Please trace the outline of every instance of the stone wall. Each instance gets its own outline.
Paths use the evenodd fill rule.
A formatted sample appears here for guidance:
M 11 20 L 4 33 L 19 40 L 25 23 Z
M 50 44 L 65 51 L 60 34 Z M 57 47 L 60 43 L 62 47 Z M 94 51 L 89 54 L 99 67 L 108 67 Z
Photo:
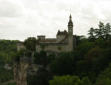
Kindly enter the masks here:
M 42 48 L 42 45 L 37 45 L 36 47 L 36 51 L 39 52 L 42 50 L 46 51 L 47 52 L 51 52 L 49 51 L 56 52 L 69 52 L 73 51 L 73 36 L 69 36 L 68 39 L 67 43 L 59 43 L 55 44 L 57 43 L 53 44 L 48 44 L 44 45 L 44 48 Z
M 25 49 L 25 45 L 24 47 L 23 42 L 19 43 L 17 45 L 17 51 L 20 51 L 21 49 Z
M 67 36 L 63 35 L 57 35 L 57 42 L 59 42 L 65 38 Z

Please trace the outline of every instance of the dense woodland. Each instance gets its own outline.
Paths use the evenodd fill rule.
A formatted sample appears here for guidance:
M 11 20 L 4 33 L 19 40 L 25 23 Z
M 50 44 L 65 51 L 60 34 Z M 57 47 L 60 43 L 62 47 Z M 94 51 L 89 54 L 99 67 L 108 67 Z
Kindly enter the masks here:
M 85 36 L 75 36 L 76 43 L 76 47 L 75 47 L 73 52 L 67 53 L 60 53 L 56 55 L 54 54 L 46 55 L 46 52 L 42 51 L 39 53 L 38 54 L 35 50 L 35 46 L 37 42 L 36 38 L 32 37 L 29 38 L 24 41 L 24 45 L 26 46 L 26 49 L 19 52 L 16 51 L 16 45 L 18 41 L 2 40 L 0 40 L 0 82 L 5 82 L 11 79 L 13 79 L 13 74 L 12 70 L 8 71 L 5 68 L 4 70 L 4 65 L 8 63 L 9 64 L 12 66 L 13 66 L 13 62 L 19 62 L 19 58 L 25 56 L 29 57 L 34 57 L 33 60 L 34 61 L 33 63 L 39 66 L 40 66 L 38 70 L 35 74 L 36 75 L 28 75 L 27 79 L 28 85 L 111 85 L 111 25 L 108 23 L 105 24 L 101 22 L 100 21 L 97 28 L 93 28 L 93 27 L 88 31 L 88 35 L 87 39 Z M 15 85 L 13 84 L 8 84 L 11 85 Z
M 17 50 L 16 45 L 18 41 L 14 40 L 0 40 L 0 84 L 1 85 L 1 83 L 3 83 L 13 79 L 13 70 L 11 69 L 12 70 L 5 69 L 6 64 L 10 65 L 11 68 L 13 65 L 14 58 L 17 52 Z

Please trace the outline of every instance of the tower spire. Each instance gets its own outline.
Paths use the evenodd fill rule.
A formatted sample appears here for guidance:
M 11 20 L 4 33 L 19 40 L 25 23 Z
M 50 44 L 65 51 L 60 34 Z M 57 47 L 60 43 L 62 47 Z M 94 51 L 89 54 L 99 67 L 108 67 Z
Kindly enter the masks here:
M 71 13 L 69 17 L 68 27 L 70 26 L 74 27 L 73 26 L 72 18 Z
M 73 26 L 72 17 L 70 13 L 68 25 L 68 30 L 69 34 L 71 34 L 72 36 L 73 32 Z
M 70 13 L 69 20 L 72 20 L 72 17 Z

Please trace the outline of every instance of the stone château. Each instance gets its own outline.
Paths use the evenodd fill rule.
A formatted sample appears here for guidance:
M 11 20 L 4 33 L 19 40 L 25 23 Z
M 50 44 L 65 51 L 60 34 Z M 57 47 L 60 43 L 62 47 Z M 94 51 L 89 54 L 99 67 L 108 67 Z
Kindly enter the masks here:
M 69 52 L 73 51 L 73 50 L 75 46 L 74 41 L 75 43 L 75 38 L 73 34 L 73 26 L 72 17 L 70 14 L 68 25 L 68 31 L 64 30 L 65 31 L 58 31 L 56 35 L 56 38 L 45 38 L 45 36 L 41 35 L 43 36 L 38 36 L 37 39 L 36 47 L 36 51 L 39 52 L 43 50 L 50 54 L 51 53 L 56 53 L 65 52 Z M 14 63 L 14 80 L 15 80 L 17 85 L 27 85 L 27 75 L 31 75 L 35 72 L 37 72 L 37 68 L 38 70 L 39 66 L 34 65 L 33 61 L 33 57 L 31 58 L 24 56 L 22 57 L 20 57 L 20 59 L 19 63 L 17 62 Z M 23 43 L 24 42 L 21 42 L 17 44 L 17 49 L 18 51 L 22 49 L 25 49 L 25 47 Z
M 57 35 L 56 33 L 56 38 L 45 38 L 45 36 L 43 35 L 37 36 L 37 38 L 36 51 L 39 52 L 42 50 L 46 51 L 47 52 L 55 52 L 53 53 L 57 52 L 55 53 L 64 52 L 69 52 L 73 51 L 74 45 L 74 41 L 73 28 L 73 24 L 72 17 L 70 14 L 69 18 L 68 27 L 68 31 L 65 30 L 63 31 L 58 30 Z M 18 47 L 17 47 L 19 51 L 22 47 L 23 48 L 25 47 L 21 44 L 18 44 Z

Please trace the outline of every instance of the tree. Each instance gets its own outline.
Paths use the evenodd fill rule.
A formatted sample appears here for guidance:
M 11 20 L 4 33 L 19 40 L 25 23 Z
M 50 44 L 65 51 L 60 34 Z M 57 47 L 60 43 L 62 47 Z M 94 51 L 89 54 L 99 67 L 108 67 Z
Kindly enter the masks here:
M 81 84 L 79 85 L 92 85 L 92 84 L 88 77 L 83 77 L 81 81 Z
M 90 76 L 88 75 L 91 70 L 91 63 L 85 60 L 79 60 L 81 61 L 77 61 L 76 66 L 76 75 L 77 75 L 81 78 L 85 76 Z
M 39 52 L 41 53 L 35 53 L 34 57 L 34 59 L 35 57 L 34 62 L 39 65 L 43 65 L 43 67 L 46 67 L 48 63 L 48 57 L 46 52 L 44 51 Z
M 35 37 L 30 37 L 24 41 L 24 44 L 27 50 L 34 51 L 36 50 L 36 43 L 37 41 Z
M 28 78 L 28 85 L 49 85 L 49 81 L 52 77 L 52 74 L 50 72 L 43 68 L 39 68 L 37 72 L 33 75 L 29 75 Z
M 78 58 L 79 58 L 81 59 L 79 60 L 84 59 L 85 55 L 90 49 L 94 47 L 94 42 L 90 42 L 86 39 L 87 40 L 81 40 L 81 42 L 77 48 L 76 49 L 78 53 Z
M 94 41 L 95 39 L 95 29 L 93 27 L 89 29 L 91 30 L 88 31 L 89 33 L 88 32 L 89 38 L 90 41 Z
M 54 74 L 61 75 L 72 74 L 74 70 L 73 71 L 74 67 L 74 56 L 73 58 L 72 54 L 68 53 L 62 53 L 58 55 L 55 59 L 50 65 L 50 69 Z
M 79 77 L 75 76 L 71 76 L 68 75 L 64 76 L 55 76 L 54 79 L 49 81 L 50 85 L 79 85 L 80 81 Z
M 26 48 L 26 52 L 25 53 L 29 55 L 30 55 L 32 64 L 34 61 L 34 54 L 36 50 L 36 47 L 37 41 L 35 37 L 30 37 L 24 41 L 24 44 Z
M 10 63 L 11 64 L 13 62 L 14 56 L 17 50 L 16 51 L 17 47 L 16 49 L 16 43 L 17 45 L 18 41 L 12 40 L 0 40 L 0 63 L 1 61 L 3 65 L 3 62 L 5 64 L 6 63 Z
M 111 31 L 111 27 L 110 23 L 107 23 L 105 26 L 105 31 L 104 29 L 105 33 L 104 36 L 105 34 L 105 39 L 110 39 Z
M 64 76 L 54 76 L 53 80 L 50 80 L 49 83 L 51 85 L 91 85 L 91 83 L 89 79 L 87 78 L 89 77 L 83 77 L 81 80 L 78 76 L 74 76 L 66 75 Z
M 109 67 L 100 74 L 97 79 L 96 84 L 97 85 L 111 85 L 111 64 L 109 64 Z
M 100 28 L 93 29 L 95 28 L 90 28 L 89 32 L 88 35 L 89 33 L 89 38 L 90 40 L 94 40 L 95 38 L 98 39 L 99 38 L 108 40 L 106 39 L 109 39 L 111 36 L 111 25 L 109 23 L 105 24 L 103 22 L 99 22 L 99 23 L 98 27 Z
M 96 36 L 99 38 L 104 38 L 104 31 L 105 33 L 104 29 L 105 31 L 104 27 L 104 23 L 103 22 L 99 22 L 99 26 L 98 24 L 99 28 L 98 31 L 96 28 Z

